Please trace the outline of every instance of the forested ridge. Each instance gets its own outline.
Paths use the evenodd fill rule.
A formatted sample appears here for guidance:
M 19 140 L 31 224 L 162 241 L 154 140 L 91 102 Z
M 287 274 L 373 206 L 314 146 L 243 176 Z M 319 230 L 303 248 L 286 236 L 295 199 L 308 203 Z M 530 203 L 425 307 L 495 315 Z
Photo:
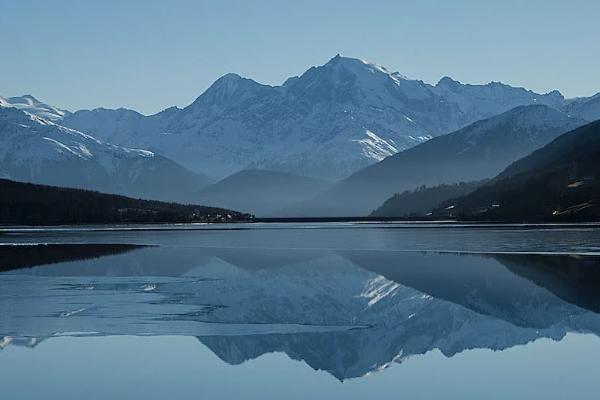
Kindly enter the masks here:
M 173 223 L 196 222 L 224 222 L 247 221 L 252 219 L 251 215 L 220 208 L 145 200 L 84 190 L 49 186 L 17 182 L 0 178 L 0 224 L 23 225 L 42 225 L 96 223 Z

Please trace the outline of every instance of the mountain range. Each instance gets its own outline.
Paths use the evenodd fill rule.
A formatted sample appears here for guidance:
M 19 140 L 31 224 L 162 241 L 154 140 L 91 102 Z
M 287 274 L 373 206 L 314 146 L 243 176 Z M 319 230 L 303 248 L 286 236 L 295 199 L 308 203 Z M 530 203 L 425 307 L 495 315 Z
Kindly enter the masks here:
M 41 102 L 30 95 L 0 98 L 1 127 L 0 176 L 17 180 L 99 190 L 139 197 L 194 202 L 228 199 L 226 204 L 240 204 L 246 211 L 283 216 L 348 216 L 367 215 L 394 194 L 419 187 L 491 178 L 512 162 L 546 144 L 560 134 L 600 117 L 600 94 L 586 98 L 565 99 L 557 90 L 542 94 L 496 82 L 480 85 L 463 84 L 446 76 L 434 85 L 406 77 L 373 63 L 337 55 L 324 65 L 310 68 L 299 76 L 290 78 L 278 86 L 265 85 L 232 73 L 224 75 L 185 108 L 171 107 L 148 117 L 134 110 L 101 108 L 71 112 Z M 283 187 L 271 175 L 287 174 L 290 179 Z M 236 200 L 247 199 L 246 205 Z
M 573 116 L 589 115 L 592 106 L 582 99 L 575 101 L 567 100 L 557 91 L 541 94 L 495 82 L 484 85 L 465 85 L 446 77 L 434 85 L 407 78 L 376 64 L 337 55 L 324 65 L 310 68 L 302 76 L 290 78 L 280 86 L 263 85 L 235 74 L 228 74 L 219 79 L 191 104 L 183 109 L 172 107 L 154 115 L 145 116 L 131 110 L 122 109 L 112 110 L 102 109 L 78 111 L 63 118 L 61 124 L 118 145 L 147 149 L 171 158 L 190 169 L 219 179 L 244 169 L 253 168 L 282 171 L 329 180 L 338 180 L 398 152 L 412 147 L 433 137 L 452 132 L 476 121 L 494 116 L 521 105 L 543 104 L 563 111 L 570 103 Z

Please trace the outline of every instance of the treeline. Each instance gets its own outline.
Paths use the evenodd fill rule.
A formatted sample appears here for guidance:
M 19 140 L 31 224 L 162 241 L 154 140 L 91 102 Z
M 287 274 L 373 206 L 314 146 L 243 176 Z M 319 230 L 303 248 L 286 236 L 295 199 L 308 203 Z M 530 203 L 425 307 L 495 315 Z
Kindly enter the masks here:
M 494 182 L 494 184 L 483 186 L 471 194 L 445 202 L 435 211 L 434 215 L 465 220 L 532 222 L 594 221 L 600 220 L 600 180 L 595 176 L 573 176 L 571 168 L 565 167 L 546 173 L 523 174 Z
M 37 225 L 119 223 L 178 223 L 201 222 L 232 222 L 252 220 L 252 215 L 219 208 L 135 199 L 127 197 L 77 189 L 64 188 L 16 182 L 0 178 L 0 224 L 23 225 Z
M 443 202 L 449 199 L 465 195 L 474 191 L 487 181 L 476 181 L 474 182 L 462 182 L 454 184 L 443 184 L 436 186 L 430 187 L 423 185 L 413 190 L 408 190 L 394 195 L 387 200 L 378 208 L 371 213 L 371 217 L 415 217 L 424 216 L 428 214 Z

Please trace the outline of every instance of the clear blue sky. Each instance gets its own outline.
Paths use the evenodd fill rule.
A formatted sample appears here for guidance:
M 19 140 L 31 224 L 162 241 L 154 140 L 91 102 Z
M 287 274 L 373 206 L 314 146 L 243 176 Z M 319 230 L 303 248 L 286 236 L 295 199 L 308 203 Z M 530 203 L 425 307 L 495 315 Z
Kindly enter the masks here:
M 460 1 L 378 1 L 374 0 L 302 1 L 230 1 L 132 1 L 0 0 L 0 95 L 9 96 L 29 93 L 49 103 L 72 110 L 99 107 L 130 107 L 145 113 L 153 113 L 172 105 L 186 106 L 221 75 L 232 71 L 267 84 L 280 84 L 289 76 L 300 74 L 310 66 L 322 64 L 337 53 L 376 62 L 410 77 L 434 83 L 445 75 L 470 84 L 497 80 L 543 92 L 555 89 L 570 97 L 594 94 L 600 90 L 600 2 L 592 0 Z

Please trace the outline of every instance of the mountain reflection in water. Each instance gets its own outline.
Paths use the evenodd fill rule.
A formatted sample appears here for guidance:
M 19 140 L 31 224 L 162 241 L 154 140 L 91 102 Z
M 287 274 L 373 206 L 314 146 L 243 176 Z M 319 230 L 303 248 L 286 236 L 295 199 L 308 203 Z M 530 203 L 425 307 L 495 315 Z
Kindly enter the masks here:
M 82 256 L 83 248 L 73 246 L 61 248 L 62 260 L 39 251 L 25 263 L 11 260 L 10 245 L 1 250 L 3 267 L 13 265 L 32 267 L 11 270 L 0 274 L 0 348 L 12 345 L 33 346 L 51 337 L 69 335 L 175 335 L 194 336 L 228 364 L 238 364 L 270 352 L 282 352 L 319 370 L 327 371 L 340 380 L 359 377 L 410 357 L 438 349 L 448 358 L 466 349 L 484 348 L 501 350 L 545 337 L 560 341 L 568 332 L 600 333 L 600 291 L 595 290 L 600 282 L 600 256 L 517 254 L 480 254 L 367 250 L 309 250 L 176 247 L 116 248 L 103 247 L 93 255 Z M 13 249 L 18 260 L 23 260 L 23 250 Z

